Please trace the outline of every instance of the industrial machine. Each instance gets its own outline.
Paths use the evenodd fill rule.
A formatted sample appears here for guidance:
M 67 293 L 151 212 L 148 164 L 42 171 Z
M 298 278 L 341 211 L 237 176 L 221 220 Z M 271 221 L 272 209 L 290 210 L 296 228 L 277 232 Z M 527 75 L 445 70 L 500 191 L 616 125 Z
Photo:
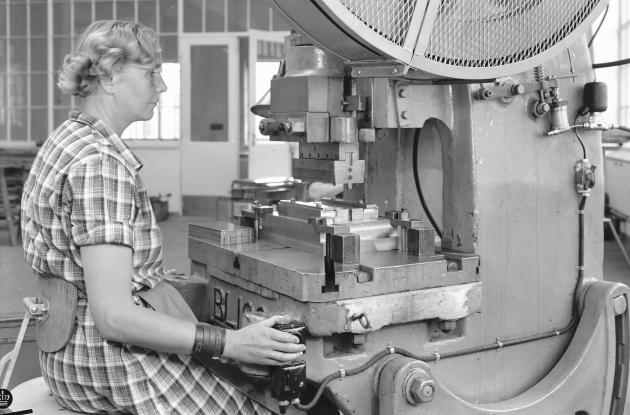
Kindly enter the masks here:
M 596 89 L 584 34 L 608 3 L 598 0 L 270 0 L 274 7 L 294 24 L 295 33 L 287 37 L 284 63 L 272 82 L 270 100 L 253 108 L 263 118 L 259 129 L 272 139 L 299 142 L 299 157 L 293 160 L 295 178 L 344 185 L 343 198 L 309 202 L 286 200 L 273 207 L 256 204 L 235 223 L 191 224 L 189 235 L 190 266 L 205 286 L 204 319 L 236 329 L 260 313 L 277 313 L 289 316 L 282 329 L 298 332 L 308 348 L 302 360 L 277 369 L 243 367 L 236 370 L 231 362 L 211 361 L 206 364 L 274 412 L 368 414 L 623 414 L 628 405 L 628 287 L 602 281 L 603 196 L 600 124 L 589 121 L 589 102 L 582 102 L 585 83 L 591 97 Z

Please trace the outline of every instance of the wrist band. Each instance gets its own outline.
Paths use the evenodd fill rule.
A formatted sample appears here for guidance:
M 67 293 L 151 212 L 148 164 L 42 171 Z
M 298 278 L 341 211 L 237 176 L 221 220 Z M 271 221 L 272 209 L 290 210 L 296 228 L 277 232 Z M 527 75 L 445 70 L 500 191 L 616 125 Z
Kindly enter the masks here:
M 205 323 L 196 323 L 195 337 L 192 351 L 192 355 L 218 357 L 222 355 L 225 347 L 225 337 L 226 329 L 221 327 L 215 326 Z

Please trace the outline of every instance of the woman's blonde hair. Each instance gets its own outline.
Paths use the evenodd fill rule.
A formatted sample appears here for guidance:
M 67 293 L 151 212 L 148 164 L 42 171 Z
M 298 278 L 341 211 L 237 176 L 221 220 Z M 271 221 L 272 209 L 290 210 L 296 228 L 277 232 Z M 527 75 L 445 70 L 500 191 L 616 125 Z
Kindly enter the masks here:
M 109 78 L 115 68 L 119 68 L 128 62 L 142 65 L 153 66 L 161 64 L 161 52 L 156 32 L 147 26 L 127 20 L 103 20 L 93 22 L 83 33 L 74 48 L 73 52 L 65 56 L 57 84 L 61 91 L 72 95 L 84 97 L 89 95 L 95 91 L 100 78 Z

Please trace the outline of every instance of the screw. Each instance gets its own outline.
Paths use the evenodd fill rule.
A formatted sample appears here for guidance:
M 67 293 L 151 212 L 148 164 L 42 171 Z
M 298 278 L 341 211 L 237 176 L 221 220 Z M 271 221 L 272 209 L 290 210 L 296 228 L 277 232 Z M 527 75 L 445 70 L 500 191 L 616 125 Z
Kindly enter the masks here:
M 407 98 L 408 96 L 409 95 L 407 90 L 405 89 L 400 89 L 399 93 L 399 97 L 403 98 Z
M 519 84 L 516 84 L 511 87 L 511 93 L 514 95 L 521 95 L 525 93 L 525 88 L 523 85 Z
M 402 111 L 401 114 L 401 118 L 406 120 L 410 118 L 410 115 L 408 111 Z
M 432 401 L 434 397 L 435 385 L 432 380 L 423 380 L 420 378 L 415 378 L 412 382 L 411 386 L 409 391 L 414 404 L 424 403 Z

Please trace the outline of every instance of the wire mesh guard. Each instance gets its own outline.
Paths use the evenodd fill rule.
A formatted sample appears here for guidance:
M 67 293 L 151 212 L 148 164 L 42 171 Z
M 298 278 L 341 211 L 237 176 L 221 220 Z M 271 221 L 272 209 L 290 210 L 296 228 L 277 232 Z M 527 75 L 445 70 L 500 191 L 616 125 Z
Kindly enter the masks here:
M 406 0 L 392 0 L 388 1 L 376 0 L 340 0 L 343 5 L 362 22 L 371 29 L 386 39 L 397 45 L 402 47 L 405 41 L 416 4 L 416 1 Z
M 577 28 L 590 14 L 599 2 L 598 0 L 555 0 L 551 1 L 533 0 L 488 0 L 482 1 L 456 0 L 442 0 L 424 55 L 428 59 L 447 64 L 466 67 L 489 67 L 505 65 L 531 58 L 548 49 L 562 40 Z
M 370 30 L 397 46 L 415 45 L 415 54 L 436 63 L 466 68 L 489 68 L 507 65 L 531 58 L 549 49 L 567 37 L 583 23 L 603 0 L 436 0 L 425 2 L 414 0 L 338 0 L 339 4 L 344 7 Z M 422 22 L 421 32 L 428 31 L 430 36 L 418 36 L 418 30 L 410 27 L 414 13 L 427 14 L 415 21 Z M 415 11 L 417 4 L 423 4 L 424 9 Z M 419 37 L 408 40 L 406 36 Z M 422 44 L 415 44 L 418 38 Z

